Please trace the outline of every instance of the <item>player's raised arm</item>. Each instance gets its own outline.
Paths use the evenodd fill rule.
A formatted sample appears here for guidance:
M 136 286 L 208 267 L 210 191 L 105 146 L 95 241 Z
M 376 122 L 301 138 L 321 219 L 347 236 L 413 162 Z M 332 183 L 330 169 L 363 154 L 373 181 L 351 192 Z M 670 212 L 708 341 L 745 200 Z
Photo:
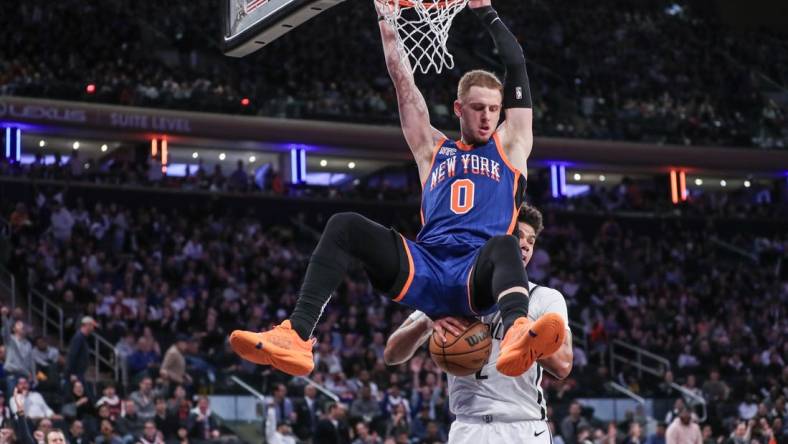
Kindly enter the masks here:
M 433 322 L 427 316 L 420 312 L 414 312 L 414 314 L 407 318 L 388 339 L 384 351 L 384 360 L 387 365 L 397 365 L 409 360 L 422 345 L 428 340 L 433 329 Z
M 531 94 L 523 49 L 515 37 L 498 16 L 497 12 L 492 8 L 490 0 L 471 0 L 468 5 L 488 30 L 494 41 L 500 58 L 506 69 L 503 94 L 503 107 L 505 111 L 505 120 L 498 129 L 501 141 L 511 162 L 521 171 L 525 171 L 527 164 L 527 160 L 531 152 L 533 144 L 533 133 L 532 128 L 533 114 Z
M 432 151 L 437 142 L 446 136 L 431 126 L 428 108 L 425 100 L 415 82 L 409 60 L 401 54 L 397 47 L 397 31 L 383 19 L 379 18 L 379 25 L 387 68 L 396 90 L 401 126 L 405 138 L 416 160 L 422 182 L 429 173 L 430 164 L 432 160 Z M 373 2 L 378 11 L 378 17 L 382 16 L 381 8 L 389 7 L 385 1 L 374 0 Z
M 539 359 L 538 362 L 551 374 L 555 377 L 562 380 L 567 378 L 572 370 L 573 364 L 572 334 L 567 333 L 564 342 L 561 346 L 558 351 L 548 357 Z

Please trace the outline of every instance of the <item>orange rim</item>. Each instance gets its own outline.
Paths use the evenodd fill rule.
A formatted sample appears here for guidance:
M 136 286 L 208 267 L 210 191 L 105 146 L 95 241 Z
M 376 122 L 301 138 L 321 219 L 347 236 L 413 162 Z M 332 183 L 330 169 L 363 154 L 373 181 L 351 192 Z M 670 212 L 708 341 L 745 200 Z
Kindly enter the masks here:
M 436 2 L 423 2 L 423 6 L 428 9 L 433 8 L 445 8 L 461 2 L 463 0 L 440 0 Z M 396 1 L 401 8 L 411 8 L 415 7 L 415 2 L 410 0 L 390 0 L 389 3 L 392 4 Z

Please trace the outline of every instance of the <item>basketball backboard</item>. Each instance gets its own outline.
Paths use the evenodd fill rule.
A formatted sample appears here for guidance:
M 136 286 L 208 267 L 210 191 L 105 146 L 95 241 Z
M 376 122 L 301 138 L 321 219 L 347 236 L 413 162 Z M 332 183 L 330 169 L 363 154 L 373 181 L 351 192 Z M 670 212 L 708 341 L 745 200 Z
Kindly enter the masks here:
M 223 50 L 226 55 L 237 57 L 243 57 L 263 47 L 308 20 L 345 0 L 222 0 L 224 25 Z

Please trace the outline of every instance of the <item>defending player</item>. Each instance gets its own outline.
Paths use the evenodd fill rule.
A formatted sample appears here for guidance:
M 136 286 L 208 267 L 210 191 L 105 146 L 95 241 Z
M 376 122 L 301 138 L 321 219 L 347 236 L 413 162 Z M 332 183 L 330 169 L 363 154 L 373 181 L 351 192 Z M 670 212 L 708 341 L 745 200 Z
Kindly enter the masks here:
M 472 0 L 469 5 L 492 35 L 508 73 L 504 86 L 493 74 L 483 71 L 470 71 L 460 80 L 454 110 L 460 120 L 461 140 L 451 141 L 431 126 L 426 103 L 415 82 L 407 58 L 402 58 L 397 48 L 397 32 L 382 19 L 379 24 L 387 67 L 396 90 L 403 133 L 416 161 L 423 187 L 422 206 L 423 227 L 415 243 L 357 214 L 343 213 L 332 216 L 310 261 L 294 312 L 289 319 L 266 333 L 234 331 L 229 339 L 234 351 L 249 361 L 274 367 L 291 375 L 306 375 L 314 369 L 311 335 L 330 296 L 342 280 L 352 258 L 361 261 L 374 287 L 397 301 L 435 318 L 451 315 L 478 315 L 500 310 L 504 337 L 497 365 L 498 372 L 512 376 L 520 376 L 540 357 L 554 353 L 564 341 L 564 321 L 558 315 L 547 315 L 534 322 L 528 319 L 528 280 L 521 263 L 518 242 L 513 235 L 525 185 L 524 173 L 533 143 L 531 97 L 522 48 L 498 17 L 488 0 Z M 506 110 L 506 120 L 498 126 L 502 108 Z M 376 7 L 383 8 L 389 4 L 376 1 Z
M 450 409 L 457 417 L 450 430 L 449 444 L 470 443 L 511 442 L 550 443 L 551 438 L 546 419 L 546 402 L 540 386 L 544 369 L 560 379 L 566 378 L 571 371 L 573 359 L 571 339 L 567 321 L 567 307 L 563 296 L 555 289 L 539 286 L 529 282 L 530 297 L 529 318 L 536 320 L 547 313 L 554 313 L 560 316 L 566 324 L 567 336 L 561 348 L 551 356 L 539 359 L 536 364 L 520 377 L 512 378 L 501 375 L 494 366 L 502 336 L 501 315 L 497 312 L 481 317 L 482 321 L 490 327 L 493 343 L 489 363 L 475 375 L 464 377 L 448 376 Z M 408 361 L 430 336 L 433 330 L 447 329 L 456 335 L 463 320 L 454 318 L 447 318 L 432 322 L 422 313 L 416 311 L 392 334 L 386 345 L 384 356 L 389 366 Z M 532 256 L 536 240 L 543 227 L 541 212 L 526 204 L 520 211 L 518 221 L 523 267 L 527 266 Z

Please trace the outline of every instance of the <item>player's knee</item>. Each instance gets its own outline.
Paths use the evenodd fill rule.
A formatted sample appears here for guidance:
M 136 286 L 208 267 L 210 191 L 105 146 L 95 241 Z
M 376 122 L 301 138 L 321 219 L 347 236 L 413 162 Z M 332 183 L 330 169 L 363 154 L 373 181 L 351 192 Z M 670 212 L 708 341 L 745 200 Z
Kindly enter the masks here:
M 499 235 L 491 238 L 488 242 L 494 252 L 498 252 L 502 253 L 514 251 L 519 251 L 519 244 L 518 239 L 511 235 Z
M 344 212 L 340 213 L 337 213 L 331 216 L 328 221 L 325 230 L 326 233 L 344 234 L 349 233 L 353 226 L 358 223 L 363 219 L 363 216 L 356 213 L 348 212 Z

